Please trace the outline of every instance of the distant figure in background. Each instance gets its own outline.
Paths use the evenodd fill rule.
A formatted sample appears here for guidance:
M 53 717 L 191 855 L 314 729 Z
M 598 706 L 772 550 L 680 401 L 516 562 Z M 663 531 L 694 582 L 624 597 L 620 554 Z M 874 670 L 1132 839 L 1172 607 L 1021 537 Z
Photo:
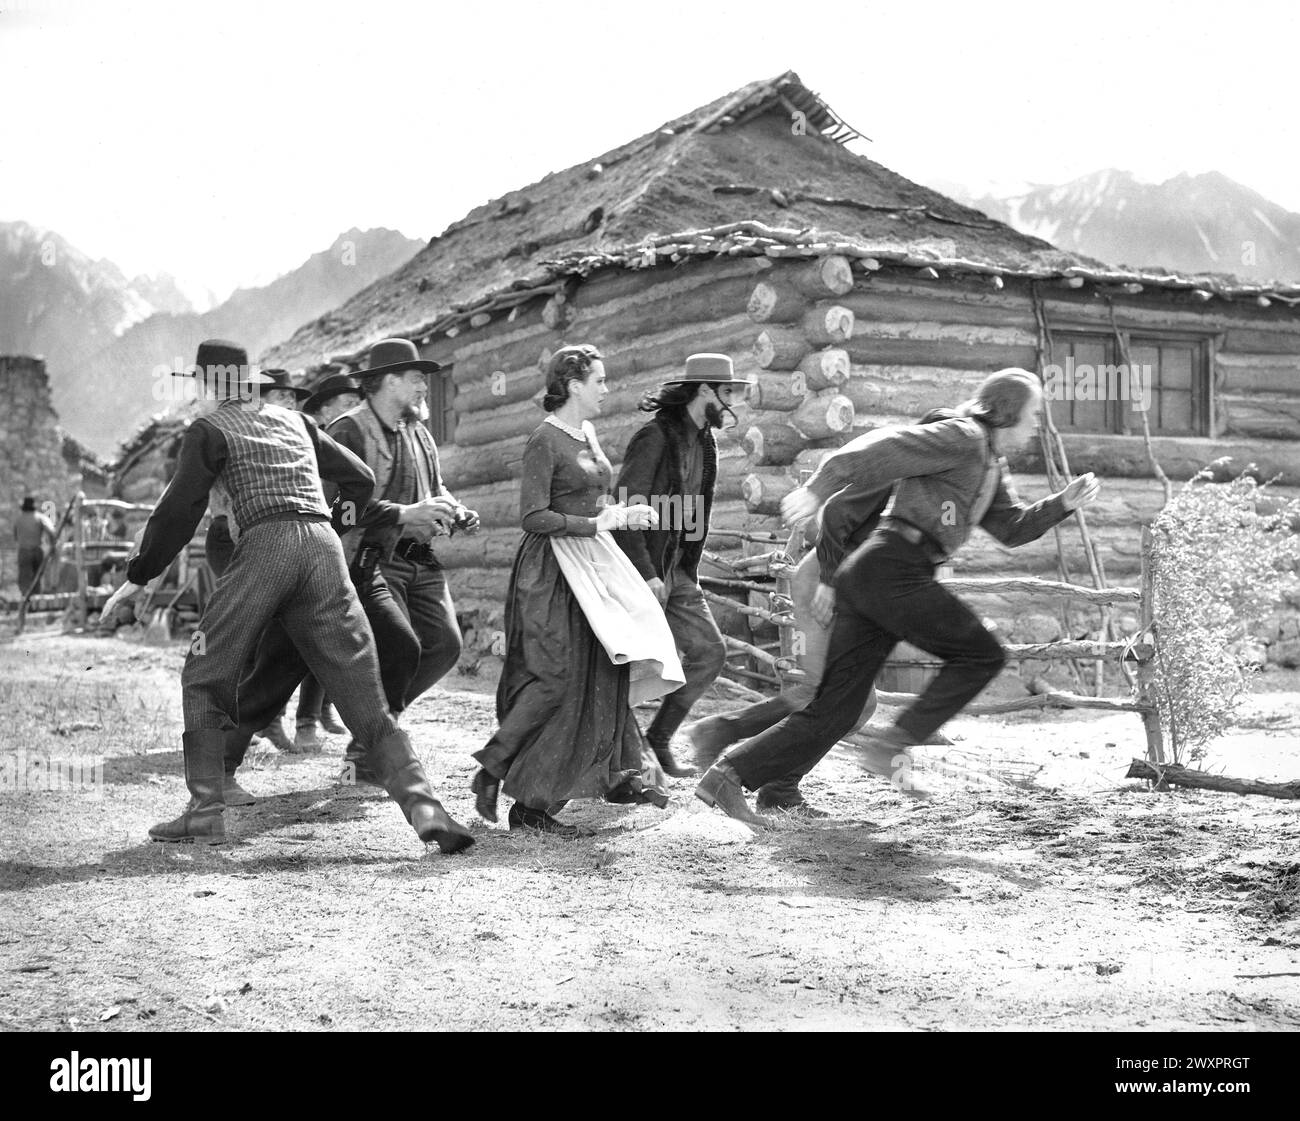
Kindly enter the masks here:
M 18 582 L 20 594 L 24 595 L 38 591 L 34 586 L 45 555 L 42 542 L 47 540 L 52 548 L 56 540 L 56 531 L 50 520 L 36 510 L 36 502 L 34 496 L 28 496 L 23 499 L 18 517 L 13 528 L 18 552 Z
M 125 513 L 122 509 L 114 507 L 110 509 L 106 530 L 107 538 L 121 540 L 129 539 L 130 535 Z

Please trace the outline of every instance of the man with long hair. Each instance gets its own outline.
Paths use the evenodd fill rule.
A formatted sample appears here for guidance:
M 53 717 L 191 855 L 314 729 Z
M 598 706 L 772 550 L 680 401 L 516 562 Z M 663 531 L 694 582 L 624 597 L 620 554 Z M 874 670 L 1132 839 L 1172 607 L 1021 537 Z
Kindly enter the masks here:
M 718 676 L 725 662 L 726 647 L 699 585 L 698 568 L 709 526 L 717 469 L 717 447 L 713 432 L 747 392 L 749 382 L 735 375 L 732 361 L 727 355 L 705 353 L 688 356 L 682 377 L 665 382 L 642 400 L 639 408 L 655 415 L 631 438 L 614 494 L 626 505 L 649 503 L 658 513 L 659 528 L 645 532 L 617 532 L 613 535 L 663 607 L 685 670 L 686 684 L 666 697 L 645 735 L 665 773 L 677 778 L 693 774 L 695 770 L 676 761 L 670 742 L 695 702 Z
M 904 790 L 911 782 L 910 747 L 922 743 L 971 701 L 1001 671 L 1007 657 L 999 641 L 964 602 L 935 579 L 936 568 L 958 550 L 978 524 L 1011 548 L 1034 540 L 1098 494 L 1099 484 L 1090 473 L 1074 480 L 1063 490 L 1030 506 L 1019 501 L 1004 457 L 1033 435 L 1043 397 L 1038 379 L 1026 370 L 1009 369 L 990 375 L 954 419 L 878 431 L 859 437 L 825 460 L 808 483 L 785 497 L 781 512 L 789 524 L 802 524 L 845 485 L 866 491 L 897 484 L 877 530 L 840 567 L 835 578 L 835 617 L 821 682 L 812 702 L 765 732 L 726 751 L 703 777 L 696 792 L 700 799 L 751 825 L 766 823 L 748 807 L 743 792 L 793 772 L 807 773 L 857 721 L 880 668 L 897 642 L 906 641 L 944 660 L 943 669 L 893 726 L 874 736 L 875 750 Z

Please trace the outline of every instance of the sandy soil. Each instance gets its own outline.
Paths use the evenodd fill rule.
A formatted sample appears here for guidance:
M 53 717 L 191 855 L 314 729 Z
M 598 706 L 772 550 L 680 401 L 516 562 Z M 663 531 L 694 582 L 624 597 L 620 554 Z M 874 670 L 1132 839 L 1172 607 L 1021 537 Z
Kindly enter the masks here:
M 1190 791 L 1157 794 L 1121 776 L 1143 741 L 1135 716 L 1056 714 L 956 721 L 957 747 L 921 749 L 934 800 L 909 802 L 837 750 L 805 784 L 809 799 L 834 814 L 817 825 L 788 819 L 758 834 L 695 801 L 691 780 L 678 780 L 668 810 L 577 804 L 564 815 L 594 831 L 578 842 L 515 835 L 476 819 L 468 789 L 474 751 L 493 729 L 491 682 L 451 678 L 416 705 L 405 722 L 449 809 L 473 827 L 480 843 L 461 857 L 426 852 L 385 797 L 336 790 L 339 741 L 318 756 L 263 755 L 243 784 L 263 800 L 226 815 L 232 842 L 215 850 L 148 843 L 146 827 L 179 811 L 185 797 L 179 749 L 179 647 L 39 634 L 0 647 L 0 749 L 105 757 L 101 792 L 0 792 L 0 1028 L 27 1029 L 189 1030 L 498 1028 L 1279 1030 L 1300 1026 L 1300 820 L 1295 802 Z M 1206 765 L 1238 777 L 1300 778 L 1300 675 L 1270 674 Z M 718 696 L 701 703 L 702 714 L 736 705 Z

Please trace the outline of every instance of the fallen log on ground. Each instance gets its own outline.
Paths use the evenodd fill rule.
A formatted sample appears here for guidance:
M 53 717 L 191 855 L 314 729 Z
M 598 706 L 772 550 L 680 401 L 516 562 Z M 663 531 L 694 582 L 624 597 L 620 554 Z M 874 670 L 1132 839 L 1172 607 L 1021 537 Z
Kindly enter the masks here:
M 1300 780 L 1283 783 L 1273 783 L 1213 774 L 1173 763 L 1156 764 L 1143 759 L 1133 759 L 1125 777 L 1149 780 L 1158 784 L 1229 792 L 1243 795 L 1252 794 L 1288 800 L 1300 799 Z

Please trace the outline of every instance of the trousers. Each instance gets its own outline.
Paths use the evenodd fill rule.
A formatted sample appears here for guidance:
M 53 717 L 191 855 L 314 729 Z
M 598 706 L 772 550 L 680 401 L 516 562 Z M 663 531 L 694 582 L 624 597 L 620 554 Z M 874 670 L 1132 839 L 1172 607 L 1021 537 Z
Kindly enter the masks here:
M 786 717 L 776 726 L 728 750 L 725 756 L 747 788 L 752 790 L 793 771 L 806 774 L 858 722 L 877 675 L 894 646 L 904 640 L 944 661 L 943 668 L 914 703 L 899 716 L 895 726 L 917 744 L 926 739 L 975 697 L 1002 670 L 1007 657 L 1000 643 L 965 603 L 935 580 L 935 566 L 923 549 L 884 529 L 877 531 L 842 564 L 836 577 L 836 613 L 826 654 L 826 666 L 814 698 L 805 708 Z
M 645 735 L 649 743 L 666 746 L 682 723 L 693 705 L 717 678 L 725 663 L 726 646 L 698 583 L 674 566 L 665 575 L 664 581 L 668 594 L 663 609 L 680 656 L 686 680 L 684 685 L 666 696 Z
M 815 551 L 809 550 L 791 576 L 791 594 L 795 624 L 796 653 L 805 677 L 796 684 L 782 690 L 778 695 L 719 718 L 725 724 L 730 742 L 751 738 L 780 722 L 785 717 L 803 708 L 815 697 L 825 668 L 831 628 L 819 622 L 812 614 L 813 599 L 821 580 L 819 560 Z M 797 770 L 765 785 L 765 795 L 776 800 L 797 798 L 798 785 L 805 772 Z M 851 732 L 861 727 L 874 715 L 877 704 L 874 684 Z
M 241 727 L 240 686 L 246 663 L 274 620 L 289 649 L 295 651 L 329 692 L 342 717 L 361 744 L 375 744 L 397 730 L 380 688 L 379 667 L 373 635 L 348 574 L 340 541 L 328 522 L 286 519 L 256 524 L 243 533 L 195 631 L 181 676 L 185 730 L 231 732 Z

